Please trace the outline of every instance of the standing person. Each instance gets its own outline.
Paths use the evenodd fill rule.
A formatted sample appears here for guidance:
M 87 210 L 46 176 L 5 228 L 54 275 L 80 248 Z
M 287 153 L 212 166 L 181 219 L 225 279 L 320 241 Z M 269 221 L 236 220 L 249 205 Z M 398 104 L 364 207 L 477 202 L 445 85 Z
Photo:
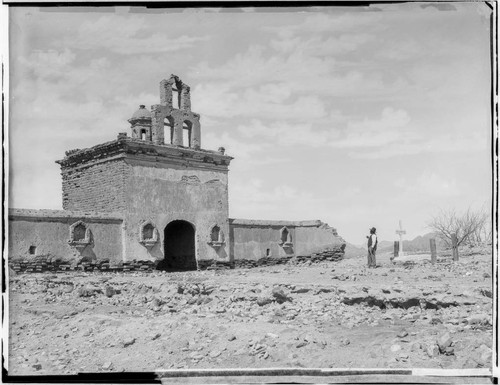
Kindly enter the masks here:
M 371 268 L 371 267 L 375 268 L 376 266 L 376 251 L 378 242 L 376 234 L 376 228 L 372 227 L 370 230 L 370 234 L 371 235 L 367 236 L 368 240 L 368 267 Z

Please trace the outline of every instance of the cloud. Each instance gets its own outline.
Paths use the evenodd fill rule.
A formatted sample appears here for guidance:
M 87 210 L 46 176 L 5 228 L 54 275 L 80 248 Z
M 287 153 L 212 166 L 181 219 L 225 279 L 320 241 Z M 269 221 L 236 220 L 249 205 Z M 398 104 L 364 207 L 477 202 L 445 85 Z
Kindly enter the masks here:
M 402 192 L 413 196 L 416 194 L 431 197 L 452 197 L 460 195 L 460 191 L 457 182 L 454 178 L 447 178 L 434 172 L 425 172 L 415 179 L 399 178 L 394 183 L 395 187 L 399 188 Z
M 229 195 L 231 211 L 231 216 L 235 217 L 251 219 L 284 219 L 289 220 L 310 218 L 311 213 L 316 211 L 307 209 L 316 205 L 317 203 L 312 193 L 299 190 L 291 186 L 285 184 L 271 187 L 266 186 L 265 182 L 261 179 L 257 178 L 246 179 L 234 178 L 231 183 L 229 191 Z M 263 213 L 266 213 L 265 218 L 261 217 Z M 256 218 L 256 213 L 259 213 Z
M 190 70 L 190 78 L 196 79 L 202 90 L 217 87 L 224 89 L 229 98 L 228 103 L 234 98 L 233 93 L 272 84 L 286 88 L 289 93 L 295 95 L 348 98 L 356 96 L 363 99 L 391 95 L 406 88 L 407 82 L 400 77 L 392 76 L 386 79 L 382 79 L 381 74 L 364 68 L 363 71 L 353 69 L 354 66 L 345 68 L 337 65 L 337 59 L 331 55 L 324 57 L 320 53 L 328 48 L 318 46 L 315 54 L 295 49 L 288 53 L 276 52 L 261 45 L 253 44 L 245 52 L 237 54 L 223 64 L 214 66 L 205 61 L 195 65 Z
M 41 51 L 36 51 L 30 54 L 28 58 L 22 57 L 19 58 L 20 64 L 32 71 L 34 77 L 39 78 L 55 79 L 59 78 L 71 70 L 71 66 L 74 62 L 76 57 L 75 53 L 67 48 L 60 52 L 55 50 Z
M 343 12 L 338 9 L 332 8 L 325 8 L 324 12 L 312 13 L 308 15 L 299 22 L 278 27 L 270 26 L 265 29 L 277 33 L 281 38 L 285 38 L 299 34 L 343 33 L 348 34 L 349 32 L 377 28 L 377 24 L 383 16 L 376 12 L 372 12 L 365 8 L 363 9 L 360 8 L 353 12 Z
M 291 124 L 283 121 L 273 122 L 268 125 L 257 119 L 253 119 L 249 125 L 240 125 L 236 128 L 243 138 L 247 138 L 258 139 L 261 143 L 264 138 L 268 143 L 273 143 L 283 146 L 323 147 L 330 140 L 336 136 L 336 132 L 332 130 L 314 130 L 311 123 L 295 124 Z
M 229 119 L 233 117 L 285 120 L 304 121 L 318 119 L 326 117 L 328 113 L 324 100 L 319 96 L 307 93 L 299 94 L 292 91 L 289 83 L 270 82 L 265 84 L 251 88 L 231 90 L 230 85 L 218 83 L 204 83 L 194 88 L 193 95 L 193 105 L 196 105 L 196 110 L 203 116 Z
M 149 19 L 135 15 L 125 15 L 111 14 L 102 16 L 95 20 L 84 21 L 77 29 L 75 36 L 66 37 L 62 40 L 62 44 L 66 45 L 72 43 L 81 50 L 101 49 L 105 49 L 120 55 L 154 54 L 177 51 L 191 47 L 196 44 L 205 42 L 210 38 L 207 36 L 190 36 L 185 34 L 174 36 L 166 30 L 161 30 L 161 32 L 154 32 L 157 23 L 151 23 L 153 17 L 151 14 Z
M 354 51 L 375 38 L 371 34 L 361 33 L 359 34 L 345 34 L 338 37 L 325 37 L 324 39 L 320 36 L 315 36 L 308 38 L 303 38 L 294 36 L 292 37 L 283 36 L 279 39 L 273 39 L 270 43 L 270 47 L 274 48 L 276 51 L 284 53 L 299 52 L 302 54 L 306 54 L 316 56 L 325 56 L 337 54 L 343 54 Z
M 236 157 L 244 163 L 248 164 L 254 160 L 257 154 L 265 151 L 270 147 L 270 143 L 266 143 L 252 142 L 243 140 L 239 140 L 235 137 L 225 132 L 221 135 L 217 135 L 212 132 L 205 132 L 202 137 L 202 147 L 206 149 L 217 149 L 223 146 L 226 150 L 226 154 Z
M 456 131 L 454 133 L 443 132 L 437 131 L 435 135 L 413 135 L 412 140 L 404 140 L 396 144 L 371 149 L 367 151 L 359 152 L 349 152 L 349 157 L 360 159 L 381 159 L 402 156 L 409 156 L 419 154 L 430 154 L 443 155 L 448 153 L 461 154 L 457 156 L 463 157 L 463 154 L 470 153 L 480 153 L 490 150 L 490 143 L 485 133 L 478 130 L 452 130 L 451 127 L 449 131 Z
M 407 112 L 403 110 L 396 110 L 390 107 L 383 109 L 380 119 L 366 119 L 359 121 L 350 122 L 347 127 L 343 130 L 343 136 L 329 143 L 331 147 L 344 148 L 368 148 L 386 146 L 394 144 L 399 142 L 411 140 L 412 135 L 408 129 L 410 118 Z

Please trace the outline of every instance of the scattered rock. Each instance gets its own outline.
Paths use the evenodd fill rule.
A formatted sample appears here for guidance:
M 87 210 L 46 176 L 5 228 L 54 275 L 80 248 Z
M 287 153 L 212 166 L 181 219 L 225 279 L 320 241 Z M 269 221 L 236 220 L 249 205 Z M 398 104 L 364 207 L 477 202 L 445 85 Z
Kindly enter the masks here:
M 479 325 L 483 324 L 484 325 L 488 325 L 490 322 L 490 316 L 487 314 L 482 313 L 478 314 L 475 314 L 468 318 L 467 319 L 469 325 Z
M 105 289 L 105 293 L 106 297 L 110 297 L 109 298 L 116 294 L 116 292 L 114 288 L 108 285 Z
M 408 336 L 408 332 L 405 330 L 401 331 L 400 334 L 399 332 L 397 336 L 400 338 L 404 338 L 404 337 Z
M 308 288 L 301 288 L 293 290 L 290 292 L 300 294 L 309 292 L 311 290 Z M 322 292 L 321 290 L 323 289 L 319 289 L 316 293 L 318 294 Z
M 400 350 L 401 350 L 401 346 L 396 344 L 394 345 L 392 345 L 390 349 L 392 353 L 393 352 L 396 352 Z
M 454 347 L 449 346 L 449 347 L 446 348 L 444 352 L 444 354 L 449 355 L 454 355 Z
M 76 295 L 79 297 L 88 297 L 95 296 L 99 291 L 100 293 L 100 289 L 89 287 L 79 287 L 77 290 Z
M 409 355 L 404 353 L 400 353 L 396 359 L 398 361 L 406 362 L 409 358 Z
M 65 293 L 71 293 L 74 289 L 74 285 L 72 284 L 67 284 L 62 286 L 61 291 Z
M 135 338 L 131 338 L 133 337 L 129 338 L 128 338 L 123 341 L 122 344 L 123 347 L 127 347 L 135 343 Z
M 272 291 L 272 295 L 276 300 L 279 304 L 286 302 L 290 300 L 289 298 L 282 289 L 278 287 L 274 287 Z
M 236 340 L 236 336 L 232 335 L 228 337 L 228 341 L 232 341 Z
M 439 353 L 439 347 L 435 344 L 431 344 L 427 347 L 426 351 L 429 357 L 436 357 Z
M 272 301 L 273 300 L 267 297 L 259 297 L 257 300 L 257 304 L 260 306 L 264 306 L 271 303 Z
M 438 338 L 437 343 L 438 346 L 441 353 L 444 353 L 447 347 L 451 346 L 452 342 L 452 339 L 449 333 L 445 333 Z
M 418 342 L 414 342 L 411 346 L 411 350 L 412 352 L 417 351 L 421 349 L 421 344 Z

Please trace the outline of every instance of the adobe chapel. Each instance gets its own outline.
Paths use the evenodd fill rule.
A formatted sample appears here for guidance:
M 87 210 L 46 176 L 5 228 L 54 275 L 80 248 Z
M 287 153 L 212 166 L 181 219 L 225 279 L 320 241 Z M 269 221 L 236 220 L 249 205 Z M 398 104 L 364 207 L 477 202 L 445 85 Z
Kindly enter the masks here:
M 80 265 L 110 269 L 133 265 L 144 269 L 195 270 L 219 265 L 228 267 L 283 263 L 295 258 L 339 259 L 343 256 L 345 243 L 335 229 L 318 220 L 296 221 L 250 220 L 229 218 L 228 190 L 228 173 L 232 158 L 222 146 L 216 151 L 202 148 L 202 132 L 199 115 L 191 110 L 190 87 L 174 74 L 166 80 L 161 80 L 159 88 L 159 104 L 152 105 L 149 110 L 143 105 L 131 115 L 129 133 L 119 133 L 116 139 L 90 148 L 66 151 L 65 157 L 57 162 L 61 166 L 63 210 L 8 209 L 8 261 L 17 270 L 72 269 Z

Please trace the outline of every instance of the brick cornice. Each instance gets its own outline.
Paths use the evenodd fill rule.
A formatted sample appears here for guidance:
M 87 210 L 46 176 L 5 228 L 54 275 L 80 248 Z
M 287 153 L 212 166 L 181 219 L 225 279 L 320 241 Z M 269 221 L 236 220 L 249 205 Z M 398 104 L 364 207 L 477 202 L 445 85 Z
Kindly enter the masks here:
M 161 166 L 166 167 L 170 166 L 184 167 L 222 171 L 227 171 L 230 162 L 233 158 L 216 151 L 197 149 L 171 145 L 158 145 L 153 143 L 127 137 L 119 137 L 119 139 L 101 144 L 90 148 L 67 151 L 65 158 L 55 162 L 60 164 L 62 169 L 83 166 L 83 167 L 100 162 L 114 160 L 120 158 L 124 158 L 132 163 L 141 163 L 149 164 L 156 167 Z

